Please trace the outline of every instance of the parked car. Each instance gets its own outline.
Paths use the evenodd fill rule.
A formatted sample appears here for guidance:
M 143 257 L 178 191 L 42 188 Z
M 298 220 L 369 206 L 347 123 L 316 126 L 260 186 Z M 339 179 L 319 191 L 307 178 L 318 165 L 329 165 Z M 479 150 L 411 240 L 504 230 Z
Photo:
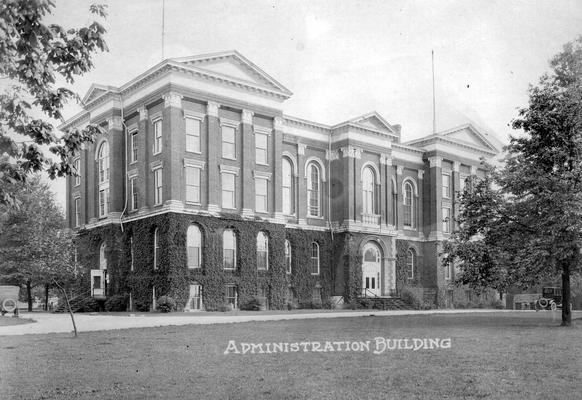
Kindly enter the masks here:
M 12 286 L 4 285 L 0 287 L 0 311 L 2 316 L 7 313 L 13 312 L 16 316 L 18 313 L 18 302 L 17 304 L 20 288 L 17 286 Z
M 559 308 L 562 309 L 562 289 L 559 287 L 543 287 L 541 297 L 536 301 L 535 305 L 536 311 L 543 310 L 551 310 L 553 311 Z

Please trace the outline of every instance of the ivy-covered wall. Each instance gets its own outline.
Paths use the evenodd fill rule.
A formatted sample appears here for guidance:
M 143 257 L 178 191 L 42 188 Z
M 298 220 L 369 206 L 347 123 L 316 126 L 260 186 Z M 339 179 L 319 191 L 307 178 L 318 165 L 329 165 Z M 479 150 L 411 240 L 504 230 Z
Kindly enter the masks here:
M 189 297 L 189 284 L 196 283 L 202 286 L 203 304 L 207 310 L 218 310 L 226 304 L 226 284 L 238 285 L 238 305 L 244 304 L 259 294 L 262 287 L 267 291 L 269 308 L 280 309 L 286 308 L 288 288 L 292 288 L 297 303 L 304 304 L 312 302 L 313 288 L 320 287 L 322 300 L 328 299 L 332 292 L 332 278 L 331 263 L 332 251 L 330 234 L 326 232 L 292 229 L 260 220 L 245 220 L 235 214 L 224 214 L 220 218 L 196 215 L 167 213 L 123 224 L 123 233 L 118 225 L 97 228 L 81 232 L 79 238 L 79 253 L 83 254 L 82 263 L 89 269 L 99 269 L 99 249 L 103 240 L 107 245 L 108 272 L 109 278 L 107 296 L 131 293 L 134 306 L 142 310 L 150 308 L 152 304 L 152 287 L 156 288 L 156 296 L 171 295 L 177 302 L 179 310 L 184 307 Z M 186 232 L 190 224 L 196 224 L 202 232 L 202 268 L 188 270 L 186 256 Z M 222 256 L 222 234 L 225 229 L 233 229 L 237 236 L 237 269 L 224 271 Z M 267 234 L 269 245 L 269 267 L 267 271 L 259 271 L 257 267 L 256 238 L 260 230 Z M 312 275 L 310 268 L 311 244 L 314 240 L 320 247 L 320 275 Z M 287 274 L 285 268 L 284 245 L 285 238 L 290 241 L 292 248 L 292 274 Z M 154 232 L 158 229 L 158 241 L 157 270 L 153 269 Z M 131 245 L 133 241 L 133 272 L 131 268 Z

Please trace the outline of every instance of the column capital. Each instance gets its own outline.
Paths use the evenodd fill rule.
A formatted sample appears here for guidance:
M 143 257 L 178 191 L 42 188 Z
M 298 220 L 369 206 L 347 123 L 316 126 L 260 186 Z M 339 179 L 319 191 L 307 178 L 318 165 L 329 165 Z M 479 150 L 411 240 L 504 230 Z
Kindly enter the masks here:
M 454 161 L 453 164 L 453 172 L 458 173 L 459 173 L 460 169 L 460 162 L 458 161 Z
M 163 94 L 164 103 L 164 107 L 173 107 L 182 108 L 182 100 L 183 96 L 175 92 L 169 92 L 164 95 Z
M 424 174 L 424 170 L 419 170 L 418 173 L 418 179 L 421 180 L 423 179 Z
M 253 120 L 254 112 L 249 110 L 243 109 L 242 112 L 242 122 L 245 124 L 253 125 Z
M 402 175 L 404 170 L 404 167 L 402 166 L 398 166 L 396 167 L 397 171 L 397 175 Z
M 348 146 L 346 147 L 342 147 L 339 149 L 342 153 L 343 158 L 347 157 L 359 159 L 361 159 L 361 149 L 353 146 Z
M 284 119 L 281 117 L 277 117 L 279 116 L 275 117 L 274 118 L 273 122 L 274 130 L 280 131 L 283 130 L 284 123 Z
M 144 106 L 142 106 L 137 109 L 137 110 L 139 113 L 139 117 L 140 121 L 143 120 L 147 120 L 148 118 L 148 111 L 146 107 Z
M 331 161 L 339 159 L 339 152 L 336 150 L 326 150 L 326 160 L 330 160 Z
M 476 166 L 472 166 L 471 165 L 470 170 L 471 175 L 476 175 L 477 173 L 477 168 Z
M 209 116 L 218 117 L 218 114 L 219 104 L 215 102 L 209 101 L 207 104 L 207 113 Z
M 307 148 L 306 144 L 300 143 L 297 144 L 298 149 L 298 153 L 299 155 L 303 155 L 305 154 L 306 146 Z
M 114 116 L 112 117 L 107 119 L 108 125 L 108 130 L 122 130 L 122 120 L 120 116 Z
M 433 157 L 429 157 L 428 160 L 431 168 L 435 167 L 440 168 L 442 168 L 442 157 L 434 156 Z
M 381 153 L 380 156 L 380 164 L 383 165 L 392 165 L 392 159 L 390 154 Z

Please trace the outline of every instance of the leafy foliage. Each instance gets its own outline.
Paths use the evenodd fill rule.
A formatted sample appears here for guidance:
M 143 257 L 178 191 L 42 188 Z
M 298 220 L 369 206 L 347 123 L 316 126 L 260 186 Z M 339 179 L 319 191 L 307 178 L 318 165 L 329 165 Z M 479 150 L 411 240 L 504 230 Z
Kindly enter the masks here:
M 172 297 L 168 296 L 161 296 L 161 297 L 157 299 L 157 310 L 165 313 L 169 312 L 177 310 L 176 309 L 176 302 Z
M 460 229 L 445 247 L 445 264 L 459 258 L 462 271 L 459 281 L 477 287 L 487 286 L 502 290 L 513 284 L 526 288 L 561 274 L 565 304 L 570 302 L 570 273 L 580 271 L 580 244 L 582 240 L 582 36 L 575 41 L 566 45 L 563 51 L 551 61 L 552 73 L 542 76 L 538 86 L 530 88 L 529 107 L 520 110 L 518 119 L 513 121 L 513 127 L 524 133 L 510 138 L 504 167 L 499 170 L 489 165 L 485 179 L 473 181 L 472 190 L 466 190 L 461 199 L 462 208 L 459 218 Z M 563 325 L 570 325 L 572 312 L 565 306 L 562 313 Z
M 65 87 L 56 87 L 58 78 L 70 84 L 74 83 L 74 78 L 91 70 L 93 66 L 92 55 L 98 51 L 106 51 L 107 47 L 104 38 L 105 28 L 96 21 L 85 27 L 67 29 L 55 24 L 45 25 L 43 19 L 52 12 L 54 5 L 50 0 L 5 0 L 0 3 L 0 77 L 9 80 L 8 88 L 0 94 L 0 204 L 14 204 L 14 195 L 9 191 L 10 185 L 25 181 L 28 174 L 46 169 L 51 178 L 75 173 L 68 162 L 69 158 L 80 150 L 82 143 L 93 141 L 93 136 L 101 131 L 99 127 L 91 125 L 86 128 L 71 130 L 59 138 L 52 123 L 35 116 L 40 115 L 59 121 L 63 121 L 62 108 L 68 101 L 79 99 L 75 93 Z M 106 17 L 105 5 L 92 5 L 89 11 L 101 17 Z M 58 160 L 47 158 L 39 146 L 49 146 L 49 150 Z M 15 136 L 23 139 L 17 142 Z
M 21 205 L 18 209 L 5 205 L 0 205 L 0 213 L 3 217 L 0 221 L 0 280 L 7 283 L 22 285 L 26 285 L 29 298 L 29 309 L 31 305 L 31 289 L 38 285 L 51 286 L 55 280 L 65 285 L 71 283 L 79 277 L 81 272 L 79 265 L 75 261 L 75 255 L 74 234 L 65 228 L 65 221 L 60 208 L 55 204 L 54 196 L 47 185 L 42 182 L 39 176 L 35 176 L 26 182 L 20 182 L 12 185 L 9 189 Z

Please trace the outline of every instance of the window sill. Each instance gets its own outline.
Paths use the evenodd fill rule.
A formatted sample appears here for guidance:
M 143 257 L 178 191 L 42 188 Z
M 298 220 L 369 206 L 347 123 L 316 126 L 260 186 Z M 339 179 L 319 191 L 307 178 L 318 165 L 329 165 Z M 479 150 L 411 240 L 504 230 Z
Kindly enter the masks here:
M 159 152 L 153 152 L 152 155 L 154 156 L 159 155 L 163 152 L 161 151 L 157 151 Z
M 222 159 L 235 161 L 237 160 L 236 157 L 232 158 L 233 157 L 228 157 L 223 155 L 222 158 Z
M 185 150 L 186 153 L 188 153 L 202 155 L 202 152 L 201 151 L 197 151 Z
M 305 218 L 311 219 L 322 220 L 325 218 L 322 216 L 312 216 L 309 215 Z
M 193 201 L 186 201 L 185 204 L 188 205 L 198 206 L 202 206 L 203 205 L 199 202 Z
M 316 276 L 320 275 L 320 273 L 312 273 L 309 275 Z
M 269 165 L 269 163 L 262 163 L 256 162 L 256 165 L 260 166 L 264 166 L 268 167 Z
M 197 267 L 188 267 L 189 270 L 199 270 L 203 269 L 199 266 Z

